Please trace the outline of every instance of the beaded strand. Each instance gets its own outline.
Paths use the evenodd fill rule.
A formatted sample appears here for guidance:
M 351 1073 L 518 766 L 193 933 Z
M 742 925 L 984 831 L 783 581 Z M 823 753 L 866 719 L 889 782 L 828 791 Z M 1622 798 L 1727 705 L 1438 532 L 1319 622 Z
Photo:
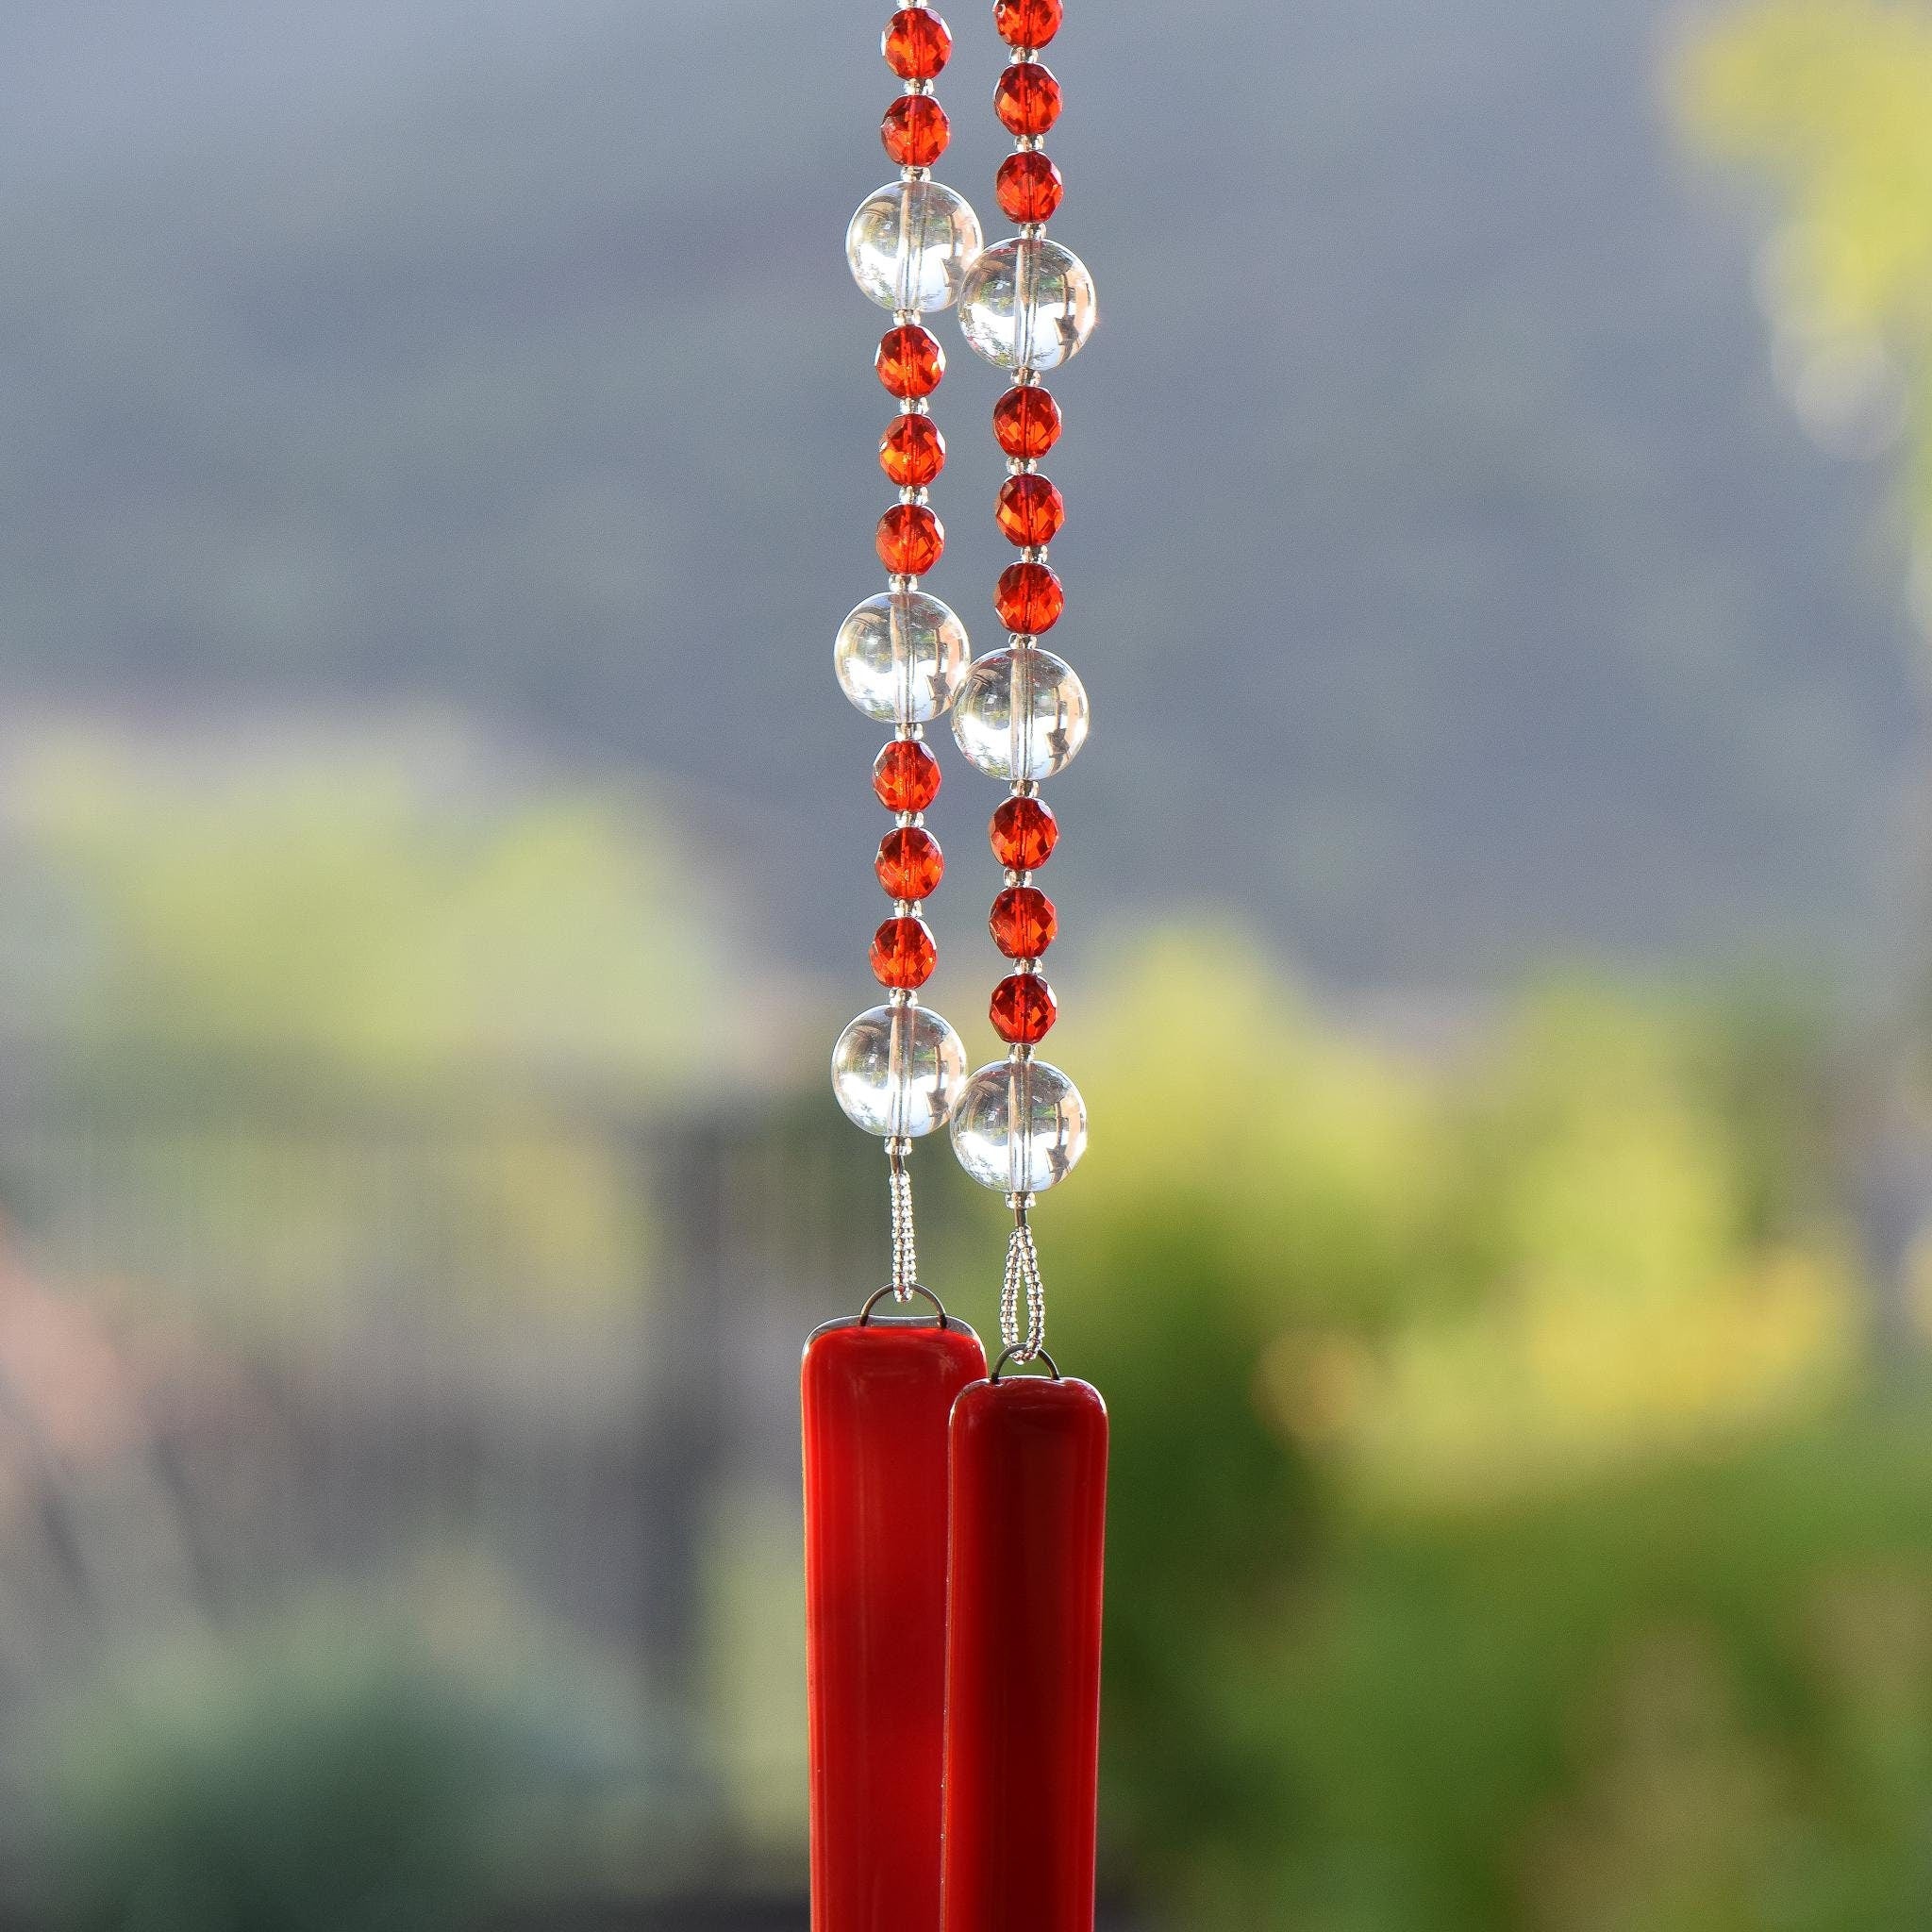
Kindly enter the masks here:
M 899 497 L 878 519 L 874 543 L 889 587 L 858 606 L 841 626 L 834 648 L 835 673 L 847 698 L 865 715 L 894 728 L 873 766 L 874 792 L 895 821 L 878 845 L 874 873 L 893 905 L 870 941 L 869 963 L 887 999 L 848 1024 L 833 1052 L 834 1092 L 849 1119 L 885 1141 L 890 1167 L 892 1292 L 903 1303 L 918 1289 L 910 1181 L 906 1163 L 916 1141 L 946 1124 L 965 1074 L 964 1048 L 948 1022 L 919 1005 L 918 991 L 936 969 L 937 948 L 924 908 L 944 874 L 944 854 L 923 821 L 941 786 L 941 767 L 924 740 L 925 724 L 945 713 L 960 686 L 971 654 L 965 626 L 948 607 L 919 585 L 944 555 L 945 532 L 927 497 L 947 458 L 944 438 L 931 418 L 929 399 L 945 375 L 944 350 L 920 317 L 954 304 L 982 241 L 979 221 L 964 198 L 932 179 L 931 169 L 950 142 L 950 122 L 932 90 L 953 48 L 945 22 L 925 4 L 900 7 L 884 27 L 881 53 L 904 87 L 880 124 L 881 142 L 901 174 L 862 202 L 847 229 L 847 259 L 860 290 L 893 315 L 874 355 L 875 373 L 899 410 L 879 440 L 878 463 Z
M 1083 347 L 1097 320 L 1093 283 L 1082 262 L 1044 232 L 1064 195 L 1063 176 L 1042 147 L 1062 108 L 1060 83 L 1038 57 L 1062 25 L 1062 0 L 996 0 L 995 25 L 1010 55 L 995 89 L 994 112 L 1016 144 L 995 175 L 996 199 L 1019 233 L 985 250 L 970 270 L 960 302 L 960 325 L 971 348 L 1012 375 L 993 412 L 993 433 L 1008 472 L 993 506 L 996 526 L 1020 556 L 1000 574 L 993 599 L 1008 643 L 974 663 L 954 709 L 954 736 L 970 764 L 1010 788 L 990 823 L 990 840 L 1004 878 L 988 921 L 994 942 L 1011 966 L 991 992 L 989 1016 L 1008 1055 L 971 1075 L 955 1109 L 951 1130 L 956 1155 L 975 1181 L 1004 1193 L 1014 1215 L 1001 1303 L 1001 1334 L 1009 1358 L 1026 1362 L 1045 1353 L 1045 1303 L 1029 1214 L 1036 1196 L 1066 1177 L 1086 1149 L 1087 1109 L 1071 1078 L 1035 1055 L 1058 1015 L 1042 962 L 1059 929 L 1054 903 L 1033 880 L 1054 853 L 1060 828 L 1039 786 L 1068 766 L 1086 740 L 1091 720 L 1087 693 L 1073 667 L 1040 641 L 1060 621 L 1066 595 L 1048 556 L 1067 516 L 1062 492 L 1039 468 L 1061 436 L 1061 410 L 1041 379 Z

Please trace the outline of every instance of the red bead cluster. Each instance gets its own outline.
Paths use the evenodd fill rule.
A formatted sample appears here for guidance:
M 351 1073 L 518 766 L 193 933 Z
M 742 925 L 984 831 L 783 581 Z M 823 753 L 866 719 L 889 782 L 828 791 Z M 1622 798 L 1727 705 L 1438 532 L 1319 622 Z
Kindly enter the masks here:
M 882 566 L 895 578 L 913 578 L 932 571 L 944 553 L 944 527 L 923 495 L 946 464 L 945 439 L 927 415 L 925 399 L 938 390 L 947 364 L 940 340 L 924 325 L 901 315 L 880 340 L 874 365 L 880 383 L 902 408 L 878 442 L 878 464 L 902 499 L 879 517 L 874 546 Z M 876 979 L 892 991 L 913 991 L 932 975 L 937 958 L 936 942 L 920 908 L 943 877 L 944 860 L 939 843 L 918 820 L 940 791 L 941 768 L 927 745 L 910 728 L 883 748 L 874 767 L 874 786 L 880 802 L 899 821 L 879 845 L 874 870 L 895 909 L 874 935 L 868 958 Z M 882 34 L 882 57 L 906 88 L 884 114 L 880 137 L 890 159 L 904 169 L 928 169 L 941 158 L 950 142 L 950 121 L 930 89 L 950 59 L 953 40 L 943 19 L 928 7 L 908 6 L 892 13 Z
M 1024 554 L 1000 575 L 993 600 L 1001 622 L 1023 650 L 1058 624 L 1064 608 L 1064 589 L 1046 560 L 1047 548 L 1063 528 L 1067 508 L 1061 492 L 1037 467 L 1060 439 L 1060 408 L 1030 371 L 1021 371 L 993 409 L 993 432 L 1010 472 L 998 492 L 994 517 L 1001 534 Z M 1008 881 L 991 907 L 990 925 L 995 944 L 1017 966 L 993 991 L 989 1014 L 999 1037 L 1012 1046 L 1030 1047 L 1042 1041 L 1058 1018 L 1057 1003 L 1040 963 L 1058 934 L 1057 909 L 1031 877 L 1051 857 L 1058 837 L 1058 820 L 1030 785 L 1020 785 L 994 813 L 990 830 L 991 848 Z M 1003 213 L 1023 228 L 1037 228 L 1056 215 L 1064 195 L 1063 175 L 1039 143 L 1058 120 L 1063 100 L 1058 80 L 1037 58 L 1063 25 L 1062 0 L 995 0 L 995 25 L 1013 54 L 995 89 L 994 111 L 1018 144 L 995 174 L 995 194 Z

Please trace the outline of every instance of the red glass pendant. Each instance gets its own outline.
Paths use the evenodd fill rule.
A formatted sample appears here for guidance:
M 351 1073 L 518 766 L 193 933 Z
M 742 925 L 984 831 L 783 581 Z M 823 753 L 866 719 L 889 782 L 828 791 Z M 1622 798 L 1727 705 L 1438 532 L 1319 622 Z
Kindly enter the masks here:
M 1108 1422 L 1100 1394 L 1085 1382 L 1024 1376 L 973 1385 L 958 1398 L 950 1433 L 950 1545 L 942 1932 L 1093 1932 L 1104 1530 Z
M 938 1932 L 940 1907 L 940 1825 L 943 1717 L 948 1415 L 960 1390 L 986 1374 L 984 1353 L 969 1326 L 891 1316 L 832 1324 L 812 1334 L 802 1370 L 808 1630 L 811 1922 L 815 1932 Z

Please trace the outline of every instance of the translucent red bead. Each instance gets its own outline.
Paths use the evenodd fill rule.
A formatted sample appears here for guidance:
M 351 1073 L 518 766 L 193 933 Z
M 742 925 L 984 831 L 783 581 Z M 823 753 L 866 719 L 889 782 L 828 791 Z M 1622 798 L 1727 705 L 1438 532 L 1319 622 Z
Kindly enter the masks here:
M 888 330 L 881 339 L 874 360 L 878 378 L 889 392 L 902 399 L 918 399 L 931 394 L 942 380 L 946 365 L 942 345 L 930 331 L 916 324 L 904 324 Z
M 894 740 L 883 747 L 874 766 L 874 789 L 881 804 L 891 812 L 923 812 L 932 805 L 941 789 L 943 774 L 936 758 L 928 746 L 917 740 Z
M 1045 46 L 1055 38 L 1062 24 L 1062 0 L 995 0 L 994 14 L 996 30 L 1003 41 L 1013 47 L 1037 48 Z
M 944 467 L 946 449 L 943 436 L 929 417 L 918 414 L 903 414 L 895 418 L 880 439 L 879 464 L 890 481 L 899 488 L 924 488 L 933 482 Z
M 1041 386 L 1009 388 L 999 399 L 993 409 L 993 430 L 1001 450 L 1011 458 L 1038 459 L 1048 454 L 1059 439 L 1062 426 L 1062 413 L 1053 395 Z
M 943 155 L 950 140 L 950 119 L 937 99 L 925 93 L 900 96 L 888 109 L 881 125 L 881 140 L 889 157 L 900 166 L 930 167 Z
M 1009 476 L 997 493 L 996 521 L 1001 531 L 1012 544 L 1024 547 L 1041 547 L 1049 544 L 1064 526 L 1065 506 L 1061 492 L 1045 476 L 1031 473 Z
M 889 573 L 897 575 L 922 575 L 935 568 L 944 551 L 944 530 L 935 512 L 925 505 L 901 503 L 891 508 L 880 517 L 875 539 L 876 555 Z
M 1018 796 L 1006 799 L 993 814 L 990 828 L 990 841 L 995 857 L 1003 869 L 1031 873 L 1048 862 L 1057 843 L 1059 829 L 1054 813 L 1040 798 L 1029 796 Z
M 882 55 L 893 73 L 906 80 L 929 80 L 939 76 L 952 55 L 952 38 L 943 19 L 927 8 L 906 8 L 894 13 L 883 32 Z
M 1065 184 L 1060 170 L 1043 152 L 1028 149 L 1008 157 L 996 173 L 995 189 L 997 203 L 1009 219 L 1018 224 L 1042 223 L 1050 220 L 1062 202 Z
M 1051 629 L 1064 610 L 1064 590 L 1056 574 L 1045 564 L 1021 561 L 1006 568 L 996 585 L 994 605 L 1002 623 L 1009 632 L 1037 636 Z
M 937 947 L 931 931 L 922 920 L 910 916 L 890 919 L 878 926 L 869 951 L 870 964 L 876 979 L 891 990 L 913 990 L 926 982 L 936 966 Z
M 944 858 L 937 840 L 921 826 L 901 826 L 888 833 L 881 842 L 875 863 L 875 873 L 884 891 L 894 900 L 918 903 L 935 892 L 944 874 Z
M 1052 901 L 1037 888 L 1024 886 L 1006 888 L 993 901 L 989 923 L 992 938 L 1002 953 L 1014 959 L 1039 958 L 1051 945 L 1057 934 L 1057 915 Z
M 1002 73 L 995 90 L 995 112 L 1003 125 L 1014 137 L 1043 136 L 1054 126 L 1061 112 L 1062 99 L 1059 83 L 1048 68 L 1040 62 L 1026 61 L 1008 65 Z
M 998 1036 L 1008 1044 L 1037 1044 L 1050 1031 L 1058 1017 L 1057 1000 L 1045 980 L 1035 974 L 1014 974 L 998 982 L 990 1000 L 989 1016 Z

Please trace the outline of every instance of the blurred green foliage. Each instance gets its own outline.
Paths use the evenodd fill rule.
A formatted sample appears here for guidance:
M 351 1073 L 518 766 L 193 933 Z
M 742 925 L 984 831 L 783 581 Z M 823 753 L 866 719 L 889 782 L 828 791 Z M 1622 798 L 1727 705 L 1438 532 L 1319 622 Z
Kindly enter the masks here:
M 1857 391 L 1885 377 L 1887 362 L 1902 376 L 1904 423 L 1910 434 L 1913 513 L 1921 537 L 1932 521 L 1932 11 L 1919 0 L 1751 0 L 1749 4 L 1694 17 L 1671 74 L 1679 114 L 1696 140 L 1711 154 L 1755 173 L 1774 189 L 1781 224 L 1765 290 L 1794 353 L 1807 358 L 1800 392 L 1857 405 Z
M 36 730 L 16 747 L 0 788 L 15 909 L 0 924 L 11 1024 L 124 1053 L 129 1044 L 194 1053 L 231 1072 L 237 1059 L 394 1087 L 426 1078 L 537 1082 L 625 1099 L 701 1078 L 742 1081 L 762 1043 L 755 1025 L 728 1044 L 702 1039 L 681 1020 L 692 1000 L 727 991 L 758 1008 L 728 957 L 724 901 L 684 862 L 666 819 L 634 793 L 539 784 L 475 734 L 424 723 L 411 729 L 267 727 L 240 743 L 145 742 L 128 734 L 84 726 Z
M 1091 1164 L 1040 1212 L 1061 1360 L 1103 1388 L 1114 1417 L 1108 1598 L 1108 1824 L 1113 1861 L 1192 1932 L 1874 1932 L 1927 1924 L 1932 1905 L 1924 1827 L 1932 1773 L 1932 1435 L 1907 1396 L 1890 1409 L 1866 1387 L 1861 1291 L 1831 1199 L 1827 1061 L 1799 1006 L 1746 991 L 1705 1000 L 1561 980 L 1416 1054 L 1356 1039 L 1234 947 L 1172 944 L 1141 957 L 1069 1046 L 1098 1123 Z M 1210 1025 L 1190 990 L 1214 986 Z
M 417 1932 L 465 1925 L 506 1884 L 500 1861 L 503 1807 L 520 1771 L 514 1738 L 498 1712 L 400 1648 L 328 1639 L 311 1624 L 303 1633 L 193 1657 L 145 1659 L 134 1680 L 110 1679 L 62 1716 L 62 1733 L 30 1802 L 50 1819 L 38 1920 L 57 1932 L 282 1932 L 351 1926 Z
M 1061 1359 L 1103 1388 L 1115 1417 L 1108 1675 L 1108 1859 L 1170 1924 L 1212 1932 L 1893 1932 L 1932 1921 L 1924 1822 L 1932 1780 L 1932 1435 L 1912 1376 L 1871 1374 L 1864 1288 L 1838 1204 L 1830 1044 L 1802 999 L 1746 986 L 1703 997 L 1570 974 L 1418 1031 L 1338 1019 L 1209 921 L 1208 937 L 1124 951 L 1055 1037 L 1093 1107 L 1092 1158 L 1040 1211 Z M 634 1173 L 558 1099 L 599 1039 L 630 1106 L 719 1091 L 691 1043 L 554 1006 L 579 975 L 643 987 L 657 970 L 662 844 L 596 802 L 452 819 L 396 764 L 158 779 L 100 741 L 78 741 L 13 774 L 14 847 L 110 978 L 59 984 L 84 1058 L 132 1037 L 293 1042 L 319 1092 L 346 1078 L 407 1101 L 504 1054 L 486 1147 L 455 1135 L 425 1226 L 464 1228 L 523 1288 L 506 1332 L 526 1356 L 546 1301 L 558 1338 L 592 1351 L 639 1283 Z M 796 1527 L 752 1474 L 712 1497 L 706 1749 L 664 1757 L 716 1772 L 720 1790 L 691 1791 L 601 1747 L 594 1692 L 534 1714 L 408 1651 L 278 1630 L 175 1657 L 139 1645 L 49 1709 L 50 1753 L 14 1758 L 43 1814 L 48 1932 L 469 1924 L 512 1875 L 564 1892 L 589 1872 L 638 1888 L 703 1871 L 789 1874 L 798 1822 Z M 133 1124 L 170 1184 L 136 1191 L 157 1213 L 219 1206 L 236 1303 L 308 1302 L 331 1322 L 416 1267 L 439 1291 L 477 1279 L 472 1247 L 402 1217 L 423 1174 L 303 1160 L 258 1190 L 259 1123 L 242 1119 L 213 1158 Z M 852 1212 L 818 1112 L 800 1140 L 792 1094 L 756 1093 L 746 1069 L 743 1223 L 723 1230 L 776 1280 L 843 1266 L 850 1247 L 806 1236 L 804 1196 L 871 1230 L 879 1208 L 874 1151 L 851 1141 Z M 935 1159 L 921 1174 L 932 1277 L 965 1312 L 979 1309 L 999 1208 Z M 107 1221 L 117 1171 L 86 1172 L 92 1220 Z M 31 932 L 15 917 L 9 968 L 25 986 Z M 136 1257 L 159 1252 L 138 1213 L 122 1229 Z

